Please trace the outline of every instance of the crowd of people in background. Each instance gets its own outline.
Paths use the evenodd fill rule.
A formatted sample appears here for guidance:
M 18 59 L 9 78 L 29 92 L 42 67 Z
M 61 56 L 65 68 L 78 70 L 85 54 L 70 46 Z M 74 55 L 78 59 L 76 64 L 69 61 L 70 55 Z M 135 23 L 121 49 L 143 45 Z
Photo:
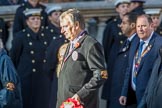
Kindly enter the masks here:
M 70 9 L 66 10 L 59 6 L 43 6 L 40 0 L 5 0 L 5 3 L 1 0 L 0 5 L 4 4 L 7 5 L 21 4 L 16 11 L 13 23 L 13 32 L 12 46 L 9 50 L 5 46 L 8 38 L 8 34 L 4 20 L 0 18 L 0 91 L 0 108 L 66 108 L 67 105 L 75 106 L 75 104 L 82 106 L 84 108 L 99 108 L 99 88 L 103 85 L 101 97 L 102 99 L 106 100 L 106 108 L 161 108 L 162 105 L 160 101 L 162 96 L 161 87 L 162 41 L 162 26 L 161 28 L 162 9 L 144 9 L 145 0 L 116 0 L 114 3 L 115 9 L 118 15 L 107 20 L 104 32 L 103 33 L 103 40 L 100 44 L 86 29 L 84 18 L 80 11 L 76 9 Z M 71 105 L 66 100 L 72 100 L 69 102 L 75 102 Z

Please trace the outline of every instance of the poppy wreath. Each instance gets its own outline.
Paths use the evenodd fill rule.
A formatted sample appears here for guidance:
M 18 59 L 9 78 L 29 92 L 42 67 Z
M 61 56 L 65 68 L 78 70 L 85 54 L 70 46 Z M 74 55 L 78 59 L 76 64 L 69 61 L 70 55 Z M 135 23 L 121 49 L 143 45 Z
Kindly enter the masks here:
M 75 100 L 71 98 L 69 98 L 65 101 L 64 101 L 60 107 L 61 108 L 84 108 L 80 103 L 80 102 Z

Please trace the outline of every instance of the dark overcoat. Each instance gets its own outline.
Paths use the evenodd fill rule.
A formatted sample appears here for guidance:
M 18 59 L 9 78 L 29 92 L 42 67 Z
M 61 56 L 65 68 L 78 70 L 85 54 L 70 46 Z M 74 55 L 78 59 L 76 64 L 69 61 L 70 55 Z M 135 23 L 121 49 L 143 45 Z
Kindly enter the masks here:
M 125 108 L 125 106 L 120 105 L 119 100 L 119 98 L 121 94 L 122 86 L 123 86 L 125 73 L 128 65 L 128 60 L 130 48 L 131 44 L 132 45 L 137 41 L 139 40 L 137 36 L 135 35 L 131 41 L 128 46 L 124 44 L 120 50 L 119 51 L 116 58 L 112 71 L 112 76 L 109 75 L 110 78 L 111 76 L 111 81 L 110 86 L 107 86 L 107 89 L 110 89 L 110 96 L 109 103 L 107 107 L 108 108 Z
M 45 56 L 45 52 L 48 45 L 47 39 L 45 35 L 39 31 L 38 33 L 34 33 L 31 29 L 27 28 L 22 31 L 19 32 L 13 40 L 12 45 L 11 52 L 10 50 L 10 55 L 16 68 L 19 75 L 21 79 L 22 84 L 22 88 L 23 106 L 24 104 L 23 108 L 46 108 L 48 107 L 49 95 L 49 80 L 46 74 L 46 71 L 43 70 L 43 66 L 46 61 Z
M 123 44 L 126 39 L 126 38 L 122 33 L 121 29 L 119 25 L 121 24 L 121 20 L 118 16 L 117 18 L 112 19 L 114 20 L 109 21 L 104 31 L 103 40 L 103 45 L 104 49 L 105 57 L 107 64 L 107 69 L 109 73 L 110 76 L 112 76 L 112 67 L 114 66 L 114 62 L 117 56 L 117 52 L 118 53 L 120 48 L 121 48 Z M 102 95 L 102 99 L 108 100 L 107 101 L 108 103 L 110 96 L 109 92 L 110 94 L 110 89 L 106 88 L 109 86 L 110 88 L 111 78 L 112 77 L 108 78 L 103 87 Z
M 105 62 L 103 50 L 102 46 L 96 40 L 91 37 L 87 35 L 84 35 L 79 41 L 77 45 L 69 55 L 68 56 L 68 51 L 70 44 L 69 45 L 67 48 L 67 50 L 65 53 L 65 57 L 63 62 L 62 69 L 59 76 L 58 81 L 57 108 L 67 99 L 72 97 L 74 94 L 78 94 L 84 106 L 84 108 L 97 108 L 99 107 L 98 98 L 98 94 L 99 88 L 103 83 L 105 80 L 105 78 L 101 77 L 101 71 L 105 70 Z M 104 71 L 105 74 L 108 72 Z
M 11 60 L 7 54 L 5 50 L 0 48 L 0 108 L 22 108 L 22 104 L 21 89 L 20 80 L 18 75 Z M 15 87 L 16 88 L 12 91 L 7 89 L 6 84 L 9 83 L 13 83 Z
M 50 93 L 49 108 L 56 108 L 57 94 L 57 87 L 58 83 L 57 79 L 58 80 L 56 72 L 56 70 L 58 63 L 58 53 L 59 49 L 64 43 L 68 42 L 65 38 L 61 33 L 60 30 L 61 32 L 60 28 L 55 27 L 53 24 L 49 23 L 49 24 L 46 28 L 44 32 L 45 32 L 45 35 L 48 35 L 49 40 L 50 44 L 47 48 L 46 53 L 46 58 L 47 62 L 44 65 L 44 70 L 48 72 L 47 73 L 49 77 L 52 82 L 51 84 Z
M 149 45 L 148 43 L 149 48 L 147 52 L 144 56 L 145 57 L 142 57 L 139 67 L 137 71 L 138 75 L 137 73 L 136 84 L 136 90 L 135 92 L 137 100 L 137 104 L 139 104 L 143 96 L 147 85 L 151 74 L 152 72 L 153 66 L 158 56 L 158 52 L 160 48 L 162 45 L 161 40 L 162 42 L 162 38 L 159 35 L 154 32 L 151 39 L 150 40 Z M 137 41 L 131 48 L 129 59 L 128 64 L 129 62 L 129 66 L 126 73 L 125 78 L 124 84 L 123 86 L 121 95 L 123 96 L 127 96 L 128 94 L 128 90 L 131 86 L 132 66 L 133 68 L 133 60 L 135 56 L 138 46 L 139 42 Z M 129 101 L 129 98 L 128 99 Z
M 41 27 L 44 28 L 47 23 L 47 15 L 45 11 L 45 6 L 41 5 L 42 4 L 37 4 L 37 6 L 35 7 L 33 7 L 28 1 L 23 3 L 17 8 L 15 15 L 13 25 L 13 35 L 14 37 L 16 33 L 26 28 L 27 26 L 26 22 L 26 18 L 23 12 L 28 9 L 34 8 L 41 8 L 42 9 L 41 16 Z

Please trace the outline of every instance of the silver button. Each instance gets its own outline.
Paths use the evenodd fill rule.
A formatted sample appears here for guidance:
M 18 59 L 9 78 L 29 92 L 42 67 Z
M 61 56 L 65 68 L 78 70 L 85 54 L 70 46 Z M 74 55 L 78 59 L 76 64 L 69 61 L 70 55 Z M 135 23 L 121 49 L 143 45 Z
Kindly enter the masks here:
M 36 72 L 36 69 L 34 68 L 31 70 L 34 72 Z
M 120 44 L 123 44 L 123 41 L 120 41 Z
M 54 35 L 53 39 L 55 40 L 56 38 Z
M 120 32 L 117 34 L 122 35 L 122 33 Z
M 41 16 L 41 20 L 45 19 L 43 18 L 45 17 Z
M 44 34 L 44 33 L 42 33 L 41 35 L 43 38 Z
M 54 32 L 54 30 L 52 29 L 49 31 Z
M 27 34 L 27 37 L 30 37 L 30 34 Z
M 35 60 L 32 60 L 33 65 L 35 62 Z
M 47 45 L 47 42 L 45 40 L 44 44 Z
M 44 58 L 43 62 L 46 63 L 46 60 Z
M 32 42 L 29 42 L 30 47 L 32 44 Z
M 30 51 L 31 54 L 34 54 L 34 51 Z

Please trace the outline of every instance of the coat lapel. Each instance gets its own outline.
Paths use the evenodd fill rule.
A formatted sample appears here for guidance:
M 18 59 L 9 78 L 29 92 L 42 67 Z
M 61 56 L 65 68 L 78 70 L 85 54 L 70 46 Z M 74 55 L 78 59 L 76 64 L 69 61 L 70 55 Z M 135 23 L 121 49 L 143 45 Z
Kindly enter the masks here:
M 64 58 L 64 61 L 62 62 L 66 62 L 75 50 L 79 48 L 83 42 L 84 40 L 87 36 L 88 35 L 85 35 L 77 42 L 78 46 L 76 45 L 74 45 L 74 49 L 70 52 L 69 53 L 70 46 L 70 42 L 69 44 L 66 51 Z
M 145 60 L 145 59 L 150 52 L 154 44 L 156 35 L 153 34 L 153 35 L 149 43 L 147 48 L 148 52 L 146 52 L 146 53 L 142 58 L 140 64 L 140 65 L 137 71 L 140 71 L 141 68 Z

